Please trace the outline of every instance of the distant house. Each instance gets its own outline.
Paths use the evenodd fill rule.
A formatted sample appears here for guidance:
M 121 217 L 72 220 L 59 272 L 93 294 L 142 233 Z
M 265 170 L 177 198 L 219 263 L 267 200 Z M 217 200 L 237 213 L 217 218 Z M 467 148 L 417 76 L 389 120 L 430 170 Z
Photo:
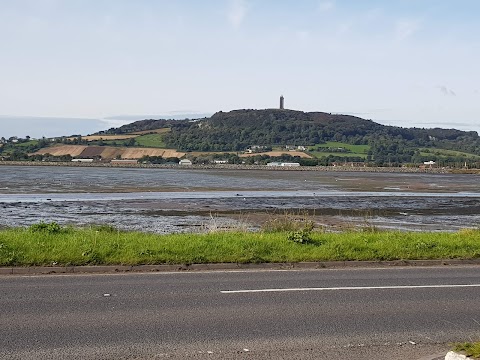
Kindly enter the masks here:
M 289 145 L 285 145 L 285 149 L 289 151 L 306 151 L 307 149 L 307 147 L 300 145 L 301 146 Z
M 228 162 L 228 160 L 214 160 L 213 163 L 216 164 L 227 164 Z
M 74 162 L 89 163 L 91 163 L 95 160 L 91 158 L 76 158 L 71 160 L 71 161 Z
M 191 160 L 187 159 L 183 159 L 179 161 L 179 165 L 184 166 L 191 166 L 192 164 Z
M 345 166 L 354 167 L 366 167 L 366 163 L 364 162 L 334 162 L 333 161 L 332 166 L 342 166 L 347 167 Z
M 300 165 L 300 163 L 296 162 L 285 162 L 281 163 L 281 166 L 284 167 L 299 167 Z
M 266 166 L 272 166 L 289 167 L 296 167 L 300 166 L 300 163 L 286 162 L 271 162 L 266 164 L 268 165 Z
M 252 153 L 261 152 L 265 150 L 266 150 L 267 146 L 259 145 L 252 145 L 244 151 L 247 153 Z

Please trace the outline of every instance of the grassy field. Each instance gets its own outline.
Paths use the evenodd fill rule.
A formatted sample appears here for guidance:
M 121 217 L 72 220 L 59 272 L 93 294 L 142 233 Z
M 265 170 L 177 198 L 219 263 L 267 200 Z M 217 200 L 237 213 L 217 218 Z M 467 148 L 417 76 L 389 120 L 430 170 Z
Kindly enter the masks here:
M 154 133 L 162 134 L 168 132 L 172 130 L 169 128 L 161 128 L 159 129 L 148 130 L 133 132 L 130 134 L 135 135 L 142 135 Z
M 352 156 L 350 157 L 357 156 L 363 158 L 367 157 L 368 150 L 370 149 L 369 145 L 354 145 L 345 143 L 337 142 L 327 142 L 325 143 L 316 145 L 309 148 L 309 153 L 315 157 L 319 158 L 321 157 L 325 157 L 330 155 L 343 157 Z M 348 152 L 332 152 L 329 150 L 333 148 L 341 148 L 350 151 Z
M 82 140 L 86 140 L 88 142 L 101 140 L 104 141 L 117 141 L 126 140 L 137 137 L 138 135 L 129 134 L 125 134 L 113 135 L 104 134 L 102 135 L 95 135 L 81 136 Z M 74 140 L 76 138 L 71 136 L 70 140 Z
M 286 231 L 238 232 L 217 232 L 202 234 L 184 234 L 162 235 L 133 232 L 122 232 L 109 227 L 75 228 L 61 228 L 56 225 L 50 230 L 44 223 L 44 228 L 38 229 L 15 228 L 0 231 L 0 266 L 65 265 L 122 264 L 134 265 L 141 264 L 241 263 L 321 261 L 338 260 L 448 259 L 453 258 L 465 259 L 480 258 L 480 230 L 464 230 L 454 233 L 374 232 L 370 231 L 337 233 L 311 232 L 307 243 L 292 241 L 299 234 Z
M 135 138 L 135 141 L 136 145 L 144 147 L 145 147 L 167 148 L 163 140 L 163 134 L 156 133 L 154 134 L 148 134 L 139 136 Z
M 39 140 L 31 140 L 24 142 L 15 144 L 15 147 L 22 148 L 32 146 L 36 146 L 38 144 Z
M 359 157 L 365 159 L 366 159 L 367 155 L 368 154 L 362 154 L 346 153 L 326 152 L 311 151 L 309 154 L 316 158 L 320 158 L 327 157 L 331 155 L 333 156 L 344 157 Z
M 480 156 L 478 155 L 462 152 L 453 150 L 449 150 L 436 148 L 424 148 L 420 149 L 420 151 L 421 156 L 426 156 L 433 155 L 446 157 L 459 156 L 465 157 L 474 160 L 479 160 Z

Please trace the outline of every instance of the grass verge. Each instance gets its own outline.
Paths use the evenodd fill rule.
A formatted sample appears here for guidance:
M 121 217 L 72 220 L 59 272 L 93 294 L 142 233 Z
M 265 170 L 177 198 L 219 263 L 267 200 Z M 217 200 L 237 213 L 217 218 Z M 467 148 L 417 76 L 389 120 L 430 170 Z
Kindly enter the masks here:
M 288 262 L 317 261 L 443 259 L 467 259 L 480 258 L 480 230 L 465 230 L 455 233 L 356 232 L 334 233 L 312 232 L 309 236 L 308 242 L 304 243 L 289 240 L 290 233 L 284 231 L 251 233 L 247 232 L 219 232 L 203 234 L 181 234 L 163 235 L 134 232 L 122 232 L 109 227 L 75 228 L 64 228 L 41 226 L 33 226 L 29 229 L 20 228 L 0 230 L 0 266 L 24 266 L 122 264 L 128 265 L 151 264 L 233 263 Z
M 466 343 L 455 344 L 454 351 L 463 353 L 464 354 L 475 359 L 480 359 L 480 342 L 476 342 L 474 343 L 470 342 L 466 342 Z

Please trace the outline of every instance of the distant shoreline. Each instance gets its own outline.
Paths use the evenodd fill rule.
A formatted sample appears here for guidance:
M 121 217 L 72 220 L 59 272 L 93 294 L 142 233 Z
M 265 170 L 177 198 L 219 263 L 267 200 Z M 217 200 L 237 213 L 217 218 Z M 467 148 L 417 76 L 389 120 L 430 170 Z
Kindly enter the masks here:
M 461 170 L 457 169 L 437 168 L 394 167 L 363 167 L 341 166 L 311 166 L 289 167 L 258 165 L 244 165 L 224 164 L 198 165 L 184 166 L 168 164 L 123 164 L 101 163 L 59 162 L 41 162 L 7 161 L 0 161 L 0 166 L 44 166 L 87 167 L 121 168 L 162 169 L 191 170 L 258 170 L 281 171 L 312 171 L 335 172 L 367 172 L 390 173 L 427 173 L 438 174 L 459 173 L 480 174 L 480 170 L 476 169 L 467 169 Z

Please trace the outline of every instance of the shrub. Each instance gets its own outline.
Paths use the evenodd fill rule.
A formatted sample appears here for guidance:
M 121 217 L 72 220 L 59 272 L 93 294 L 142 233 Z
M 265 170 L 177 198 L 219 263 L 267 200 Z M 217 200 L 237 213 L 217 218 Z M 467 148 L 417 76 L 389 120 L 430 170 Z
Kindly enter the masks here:
M 313 229 L 313 222 L 311 218 L 307 212 L 303 213 L 300 212 L 297 214 L 287 211 L 282 214 L 271 214 L 268 220 L 264 222 L 262 226 L 262 230 L 267 233 L 284 232 L 290 231 L 291 232 L 299 231 L 305 228 L 309 224 L 311 223 Z
M 305 222 L 302 229 L 290 232 L 289 232 L 287 236 L 287 240 L 292 241 L 298 243 L 304 244 L 312 241 L 311 234 L 313 230 L 314 226 L 314 222 L 308 221 L 310 222 Z
M 46 223 L 42 221 L 40 223 L 34 224 L 29 227 L 30 232 L 42 232 L 53 233 L 57 233 L 61 232 L 62 228 L 61 227 L 58 223 L 54 222 Z
M 120 231 L 114 226 L 109 224 L 97 224 L 95 225 L 91 225 L 91 227 L 90 228 L 95 231 L 109 233 L 115 233 Z

